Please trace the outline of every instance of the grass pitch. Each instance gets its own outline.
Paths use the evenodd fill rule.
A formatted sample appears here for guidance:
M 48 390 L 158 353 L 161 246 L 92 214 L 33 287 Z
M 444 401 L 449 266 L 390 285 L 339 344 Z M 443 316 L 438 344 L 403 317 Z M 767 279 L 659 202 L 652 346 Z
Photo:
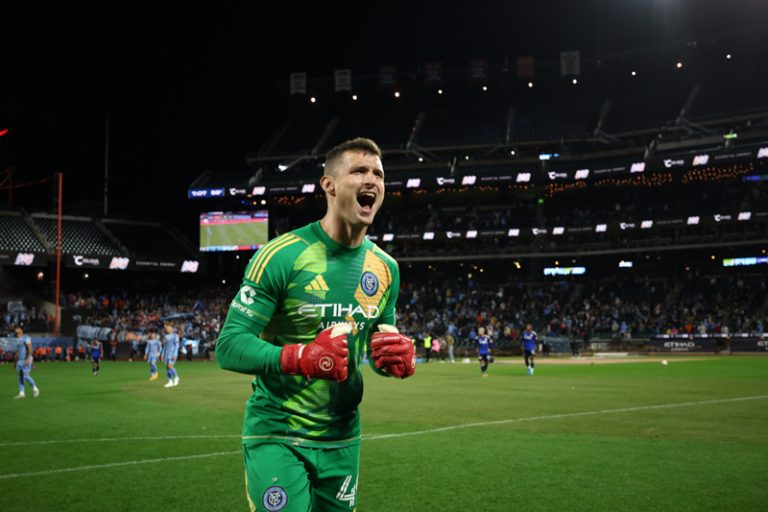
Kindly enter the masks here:
M 368 371 L 362 412 L 364 433 L 358 511 L 602 511 L 765 510 L 768 494 L 764 481 L 768 470 L 768 357 L 708 357 L 693 361 L 670 361 L 669 366 L 648 362 L 613 365 L 540 365 L 535 376 L 526 376 L 522 363 L 490 365 L 490 378 L 481 379 L 476 364 L 421 364 L 410 381 L 383 379 Z M 244 402 L 249 393 L 249 377 L 219 370 L 215 363 L 179 363 L 180 387 L 163 389 L 164 379 L 149 383 L 146 363 L 104 362 L 99 377 L 91 377 L 89 363 L 38 363 L 33 373 L 43 394 L 38 399 L 11 400 L 16 391 L 15 374 L 10 366 L 0 366 L 5 398 L 0 397 L 0 510 L 5 511 L 246 511 L 239 437 Z
M 203 247 L 216 246 L 236 246 L 263 245 L 269 240 L 268 233 L 268 222 L 240 222 L 238 223 L 216 224 L 208 224 L 200 226 L 200 244 Z

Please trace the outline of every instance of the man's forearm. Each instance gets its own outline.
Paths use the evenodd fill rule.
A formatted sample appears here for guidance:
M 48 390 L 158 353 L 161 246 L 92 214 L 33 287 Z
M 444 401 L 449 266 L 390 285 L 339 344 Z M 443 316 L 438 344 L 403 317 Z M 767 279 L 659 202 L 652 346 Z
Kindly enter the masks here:
M 216 358 L 220 367 L 227 370 L 253 375 L 257 374 L 282 373 L 280 361 L 280 354 L 282 349 L 260 338 L 253 333 L 253 326 L 234 315 L 230 314 L 219 336 L 216 346 Z

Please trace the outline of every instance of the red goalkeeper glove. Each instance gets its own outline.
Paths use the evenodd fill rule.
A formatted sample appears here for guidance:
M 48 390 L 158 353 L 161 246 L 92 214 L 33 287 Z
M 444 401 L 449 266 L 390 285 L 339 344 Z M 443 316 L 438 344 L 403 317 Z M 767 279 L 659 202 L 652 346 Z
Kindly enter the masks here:
M 300 374 L 310 378 L 317 378 L 338 381 L 344 381 L 348 374 L 348 359 L 347 336 L 352 330 L 348 323 L 333 325 L 320 332 L 312 343 L 306 344 L 299 344 L 287 345 L 282 348 L 280 359 L 282 371 L 287 374 L 295 375 Z
M 416 355 L 414 345 L 410 338 L 399 333 L 396 327 L 390 325 L 380 324 L 379 331 L 371 336 L 371 357 L 374 361 L 375 367 L 389 374 L 402 379 L 406 378 L 414 374 L 416 365 Z

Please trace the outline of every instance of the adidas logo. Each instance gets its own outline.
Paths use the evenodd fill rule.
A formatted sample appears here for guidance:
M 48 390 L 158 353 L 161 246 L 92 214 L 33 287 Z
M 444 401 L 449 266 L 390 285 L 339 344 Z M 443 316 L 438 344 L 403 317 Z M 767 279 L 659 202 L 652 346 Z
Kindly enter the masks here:
M 320 273 L 305 287 L 305 291 L 328 291 L 329 289 L 324 279 Z

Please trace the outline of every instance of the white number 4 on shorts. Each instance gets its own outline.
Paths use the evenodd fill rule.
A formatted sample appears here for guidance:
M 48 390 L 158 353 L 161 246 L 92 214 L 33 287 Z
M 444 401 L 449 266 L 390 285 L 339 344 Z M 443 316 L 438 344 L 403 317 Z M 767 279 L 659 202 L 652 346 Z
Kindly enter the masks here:
M 354 507 L 355 503 L 355 498 L 357 487 L 357 480 L 353 487 L 349 491 L 349 486 L 352 480 L 352 476 L 348 475 L 345 479 L 339 491 L 336 496 L 337 500 L 344 502 L 348 502 L 350 507 Z

